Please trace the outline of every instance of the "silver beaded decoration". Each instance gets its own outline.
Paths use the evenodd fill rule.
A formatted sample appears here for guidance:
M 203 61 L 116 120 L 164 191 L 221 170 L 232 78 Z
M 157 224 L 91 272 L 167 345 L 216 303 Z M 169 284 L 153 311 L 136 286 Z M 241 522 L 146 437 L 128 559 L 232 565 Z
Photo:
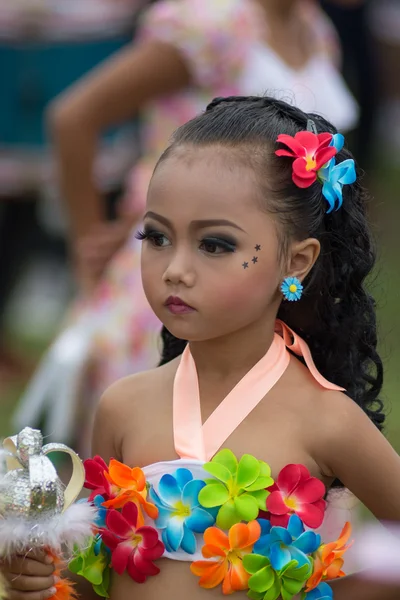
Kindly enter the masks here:
M 25 428 L 16 436 L 11 439 L 16 449 L 13 459 L 19 463 L 18 468 L 10 469 L 2 478 L 0 488 L 0 515 L 30 518 L 53 516 L 61 513 L 64 505 L 64 488 L 52 463 L 43 451 L 43 438 L 40 431 L 29 428 Z M 60 445 L 55 443 L 55 449 L 59 449 Z M 50 452 L 48 444 L 46 448 L 46 453 Z

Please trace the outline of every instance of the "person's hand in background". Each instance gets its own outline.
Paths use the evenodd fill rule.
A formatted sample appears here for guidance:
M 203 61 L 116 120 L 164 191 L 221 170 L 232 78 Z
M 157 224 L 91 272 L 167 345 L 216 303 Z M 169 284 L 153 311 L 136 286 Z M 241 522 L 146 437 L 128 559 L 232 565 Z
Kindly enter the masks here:
M 109 263 L 112 259 L 125 244 L 129 238 L 133 228 L 137 225 L 142 216 L 141 214 L 127 213 L 121 211 L 117 219 L 113 221 L 107 221 L 93 225 L 89 232 L 76 240 L 74 251 L 74 259 L 76 275 L 80 289 L 83 294 L 91 293 L 98 283 L 106 270 Z
M 97 186 L 94 174 L 94 164 L 101 135 L 110 128 L 137 116 L 143 108 L 154 99 L 186 88 L 191 80 L 191 74 L 179 50 L 172 45 L 156 41 L 151 41 L 127 46 L 104 62 L 52 102 L 47 108 L 47 120 L 56 158 L 61 195 L 65 203 L 69 220 L 69 235 L 80 287 L 89 291 L 95 286 L 112 257 L 125 242 L 132 227 L 140 217 L 129 214 L 120 214 L 116 223 L 107 223 L 101 192 Z

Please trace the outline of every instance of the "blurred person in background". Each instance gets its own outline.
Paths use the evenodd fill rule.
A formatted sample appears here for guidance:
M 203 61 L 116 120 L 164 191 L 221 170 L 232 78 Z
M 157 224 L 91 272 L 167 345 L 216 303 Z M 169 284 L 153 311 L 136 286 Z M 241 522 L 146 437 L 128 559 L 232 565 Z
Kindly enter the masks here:
M 104 0 L 19 0 L 15 2 L 0 0 L 0 80 L 4 83 L 0 99 L 0 389 L 7 394 L 27 376 L 33 366 L 31 351 L 43 346 L 54 333 L 71 295 L 71 282 L 65 246 L 65 220 L 55 185 L 52 156 L 44 130 L 43 117 L 46 105 L 65 88 L 88 72 L 98 63 L 130 41 L 134 27 L 134 17 L 142 0 L 131 0 L 129 4 Z M 103 139 L 96 161 L 99 188 L 105 196 L 111 196 L 134 162 L 132 147 L 135 137 L 133 124 L 125 123 Z
M 384 142 L 386 151 L 388 155 L 388 159 L 398 167 L 400 163 L 400 80 L 398 76 L 400 60 L 400 2 L 396 0 L 370 0 L 369 25 L 375 40 L 380 66 L 379 76 L 380 102 L 377 131 L 379 141 Z M 395 192 L 394 206 L 398 206 L 397 196 Z
M 306 111 L 320 112 L 344 132 L 356 126 L 358 108 L 339 72 L 340 51 L 334 28 L 316 3 L 311 0 L 157 0 L 143 11 L 135 41 L 100 66 L 61 96 L 49 108 L 49 120 L 58 162 L 60 185 L 69 215 L 72 255 L 81 293 L 71 321 L 78 322 L 80 309 L 91 319 L 93 333 L 86 361 L 90 364 L 83 379 L 85 398 L 98 398 L 106 387 L 119 378 L 154 366 L 159 361 L 158 341 L 160 326 L 149 307 L 141 286 L 140 271 L 140 245 L 134 236 L 135 227 L 141 219 L 149 180 L 157 159 L 173 131 L 204 108 L 212 97 L 240 94 L 252 95 L 268 92 L 291 101 Z M 141 114 L 141 156 L 130 176 L 126 192 L 119 205 L 117 221 L 106 222 L 100 191 L 96 185 L 93 170 L 100 135 L 109 128 Z M 18 427 L 24 422 L 24 405 L 19 412 Z M 60 424 L 66 438 L 71 435 L 64 422 Z M 85 420 L 94 412 L 86 405 Z M 81 433 L 81 442 L 90 438 Z
M 359 163 L 364 169 L 368 169 L 372 156 L 371 152 L 374 134 L 374 128 L 380 96 L 380 83 L 377 71 L 376 44 L 370 28 L 369 18 L 370 0 L 321 0 L 322 7 L 328 15 L 337 29 L 345 58 L 343 65 L 343 74 L 360 107 L 359 123 L 349 139 L 349 143 Z

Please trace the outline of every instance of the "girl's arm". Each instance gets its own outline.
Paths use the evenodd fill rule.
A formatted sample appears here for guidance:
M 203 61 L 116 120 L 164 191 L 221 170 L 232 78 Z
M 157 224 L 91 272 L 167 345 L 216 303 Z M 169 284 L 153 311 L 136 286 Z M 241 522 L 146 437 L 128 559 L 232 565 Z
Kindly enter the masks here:
M 343 578 L 328 582 L 331 586 L 334 593 L 334 600 L 398 600 L 400 593 L 400 585 L 381 583 L 375 581 L 371 581 L 361 575 L 355 574 Z
M 400 522 L 400 457 L 363 411 L 352 401 L 343 394 L 335 393 L 329 395 L 324 417 L 316 431 L 316 440 L 320 466 L 326 476 L 339 478 L 343 483 L 381 522 Z M 336 600 L 398 600 L 400 596 L 400 586 L 392 583 L 381 583 L 363 577 L 362 572 L 332 582 Z M 356 534 L 353 542 L 357 544 Z
M 118 412 L 113 408 L 115 405 L 115 399 L 112 388 L 110 393 L 106 391 L 99 403 L 96 413 L 93 430 L 91 456 L 99 455 L 108 463 L 111 458 L 120 458 L 120 451 L 118 447 Z M 95 592 L 92 586 L 87 580 L 80 576 L 67 571 L 64 575 L 74 582 L 78 600 L 98 600 L 99 596 Z
M 49 108 L 49 121 L 55 147 L 61 191 L 67 205 L 73 243 L 92 232 L 94 226 L 102 222 L 104 218 L 100 197 L 93 178 L 93 167 L 99 137 L 106 128 L 127 120 L 138 113 L 141 107 L 154 98 L 180 90 L 190 84 L 190 74 L 186 64 L 178 50 L 172 45 L 157 41 L 148 41 L 141 44 L 128 46 L 101 65 L 59 97 Z

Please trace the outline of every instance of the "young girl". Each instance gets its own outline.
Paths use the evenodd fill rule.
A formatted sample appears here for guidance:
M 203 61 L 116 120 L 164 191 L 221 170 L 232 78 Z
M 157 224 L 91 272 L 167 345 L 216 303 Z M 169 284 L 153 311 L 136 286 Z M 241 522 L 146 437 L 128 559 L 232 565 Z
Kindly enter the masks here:
M 156 166 L 149 188 L 143 233 L 142 274 L 145 292 L 154 311 L 164 325 L 162 365 L 156 369 L 123 379 L 112 386 L 100 401 L 94 430 L 93 453 L 143 467 L 149 479 L 177 471 L 177 466 L 195 467 L 211 459 L 220 448 L 230 448 L 237 457 L 247 453 L 269 463 L 274 479 L 285 465 L 300 464 L 328 487 L 341 484 L 349 488 L 381 520 L 400 521 L 400 459 L 379 431 L 384 419 L 379 394 L 382 383 L 382 363 L 377 353 L 374 303 L 363 284 L 375 261 L 365 215 L 364 196 L 350 155 L 328 121 L 268 97 L 232 97 L 214 99 L 206 112 L 179 128 Z M 111 600 L 131 598 L 181 600 L 221 596 L 221 587 L 203 591 L 188 566 L 179 560 L 162 560 L 161 574 L 139 587 L 126 575 L 112 575 Z M 12 600 L 41 600 L 52 584 L 51 569 L 39 560 L 15 560 L 4 574 L 12 588 Z M 399 588 L 368 583 L 356 575 L 333 582 L 335 600 L 369 600 L 398 598 Z M 246 598 L 244 590 L 237 597 Z
M 87 456 L 94 409 L 103 392 L 118 379 L 154 367 L 158 359 L 158 334 L 161 325 L 149 306 L 142 288 L 140 269 L 140 243 L 135 238 L 132 222 L 139 223 L 143 215 L 148 186 L 155 164 L 174 130 L 203 110 L 213 96 L 252 95 L 274 90 L 279 96 L 287 96 L 304 111 L 323 113 L 342 133 L 353 128 L 357 120 L 357 107 L 337 68 L 339 49 L 334 30 L 315 0 L 157 0 L 143 10 L 134 43 L 105 62 L 56 100 L 50 111 L 62 194 L 69 213 L 71 238 L 82 295 L 70 312 L 68 324 L 80 347 L 84 346 L 86 351 L 72 356 L 77 374 L 72 384 L 50 386 L 51 376 L 40 370 L 25 394 L 14 420 L 16 428 L 37 424 L 55 440 L 76 444 L 82 456 Z M 108 223 L 102 217 L 100 192 L 93 170 L 101 135 L 109 127 L 139 114 L 141 121 L 141 155 L 131 172 L 130 181 L 121 214 L 116 222 Z M 79 405 L 83 410 L 76 410 L 76 393 L 60 394 L 58 389 L 73 388 L 75 383 L 81 390 Z M 63 374 L 70 372 L 68 358 L 61 357 Z M 52 411 L 48 410 L 46 402 L 49 395 L 54 399 Z M 65 421 L 65 413 L 79 416 Z M 37 397 L 41 398 L 43 410 L 38 409 Z M 42 362 L 54 367 L 55 359 Z M 44 413 L 44 423 L 38 423 Z
M 275 89 L 278 95 L 294 98 L 296 104 L 305 110 L 324 114 L 342 133 L 356 126 L 358 109 L 338 70 L 337 59 L 340 53 L 335 31 L 317 3 L 304 0 L 157 0 L 143 11 L 134 43 L 107 61 L 60 97 L 52 108 L 53 131 L 63 197 L 70 217 L 70 230 L 78 272 L 93 283 L 105 275 L 98 290 L 88 302 L 90 312 L 99 322 L 92 348 L 93 377 L 89 388 L 97 399 L 109 385 L 120 378 L 156 364 L 155 333 L 161 325 L 152 317 L 140 283 L 140 246 L 135 239 L 131 221 L 139 222 L 142 217 L 149 181 L 155 165 L 173 131 L 204 109 L 211 97 L 237 94 L 252 95 Z M 141 119 L 141 155 L 131 173 L 122 216 L 115 224 L 107 225 L 101 216 L 101 198 L 92 173 L 99 137 L 108 127 L 139 114 Z

